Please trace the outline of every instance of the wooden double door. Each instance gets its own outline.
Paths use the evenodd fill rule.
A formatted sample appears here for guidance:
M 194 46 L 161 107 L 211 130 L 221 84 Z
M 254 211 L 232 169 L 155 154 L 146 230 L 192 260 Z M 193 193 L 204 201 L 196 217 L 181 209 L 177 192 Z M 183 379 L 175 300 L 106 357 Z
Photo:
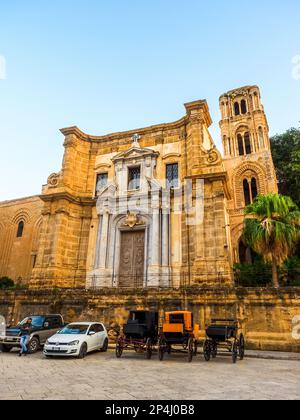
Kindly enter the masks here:
M 121 232 L 121 246 L 120 257 L 119 280 L 119 287 L 124 288 L 142 288 L 144 284 L 145 254 L 145 230 L 139 230 L 137 231 L 127 231 Z

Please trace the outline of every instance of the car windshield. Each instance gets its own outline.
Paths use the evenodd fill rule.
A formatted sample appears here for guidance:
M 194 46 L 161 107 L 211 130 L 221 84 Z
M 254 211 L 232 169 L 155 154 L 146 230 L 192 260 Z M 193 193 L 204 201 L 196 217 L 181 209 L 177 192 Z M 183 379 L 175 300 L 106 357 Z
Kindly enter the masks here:
M 79 325 L 73 324 L 65 327 L 59 332 L 59 334 L 72 335 L 83 335 L 87 333 L 88 327 L 87 325 Z
M 27 323 L 29 319 L 32 319 L 32 324 L 34 328 L 42 328 L 44 324 L 45 318 L 41 316 L 32 316 L 34 317 L 29 317 L 24 319 L 19 325 L 21 326 Z

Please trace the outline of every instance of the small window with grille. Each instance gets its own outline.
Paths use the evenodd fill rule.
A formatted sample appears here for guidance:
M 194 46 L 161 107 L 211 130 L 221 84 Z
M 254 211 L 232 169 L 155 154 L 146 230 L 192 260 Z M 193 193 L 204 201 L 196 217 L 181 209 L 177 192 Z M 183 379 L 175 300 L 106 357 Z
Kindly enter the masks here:
M 179 186 L 179 168 L 177 163 L 175 164 L 170 164 L 166 166 L 166 171 L 167 187 L 170 188 L 178 188 Z
M 129 168 L 128 173 L 128 189 L 131 190 L 139 190 L 140 188 L 140 182 L 141 170 L 140 166 L 136 167 Z
M 96 190 L 96 195 L 98 195 L 101 190 L 105 187 L 107 186 L 108 180 L 108 173 L 102 173 L 97 175 Z

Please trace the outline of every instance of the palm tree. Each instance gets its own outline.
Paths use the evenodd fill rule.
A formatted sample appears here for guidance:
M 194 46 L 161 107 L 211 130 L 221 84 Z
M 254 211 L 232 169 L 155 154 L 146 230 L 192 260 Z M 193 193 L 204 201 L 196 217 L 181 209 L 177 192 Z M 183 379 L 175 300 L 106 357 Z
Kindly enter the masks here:
M 278 267 L 282 265 L 293 251 L 300 237 L 300 212 L 291 198 L 276 194 L 271 194 L 258 196 L 254 202 L 246 208 L 246 216 L 244 232 L 244 242 L 257 253 L 263 257 L 265 261 L 272 263 L 272 272 L 273 284 L 275 288 L 279 287 Z

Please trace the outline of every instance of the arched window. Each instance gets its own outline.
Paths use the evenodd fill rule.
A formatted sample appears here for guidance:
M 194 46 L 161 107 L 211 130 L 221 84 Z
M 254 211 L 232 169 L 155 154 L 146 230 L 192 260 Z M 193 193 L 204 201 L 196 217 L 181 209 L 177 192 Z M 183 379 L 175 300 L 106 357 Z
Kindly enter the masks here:
M 240 106 L 238 102 L 235 102 L 234 105 L 234 111 L 236 116 L 239 116 L 240 114 Z
M 246 114 L 247 112 L 247 104 L 245 100 L 242 100 L 241 103 L 241 110 L 242 114 Z
M 247 206 L 251 204 L 251 196 L 249 183 L 247 179 L 246 178 L 243 182 L 244 198 L 245 202 L 245 206 Z
M 238 145 L 239 155 L 242 156 L 244 155 L 244 147 L 243 138 L 241 134 L 238 134 L 237 137 Z
M 245 144 L 246 153 L 247 155 L 251 154 L 252 150 L 251 149 L 250 134 L 249 133 L 245 133 L 245 138 L 244 136 Z
M 17 232 L 17 238 L 21 238 L 23 237 L 24 227 L 24 223 L 22 220 L 20 223 L 19 221 Z
M 258 195 L 258 193 L 257 182 L 255 178 L 252 178 L 251 183 L 251 187 L 252 201 L 254 201 Z
M 228 138 L 228 145 L 229 155 L 232 155 L 231 138 Z

